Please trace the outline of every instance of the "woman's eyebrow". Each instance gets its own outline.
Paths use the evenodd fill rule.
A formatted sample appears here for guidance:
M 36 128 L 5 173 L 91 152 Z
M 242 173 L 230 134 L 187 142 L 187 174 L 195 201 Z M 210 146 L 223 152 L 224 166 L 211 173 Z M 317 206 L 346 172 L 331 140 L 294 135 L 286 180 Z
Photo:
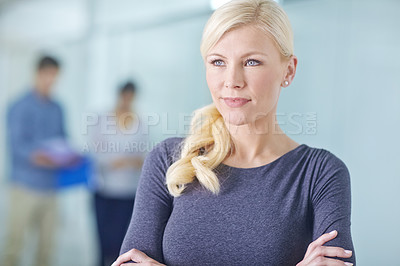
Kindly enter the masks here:
M 255 51 L 253 52 L 249 52 L 245 54 L 240 58 L 243 58 L 248 57 L 254 55 L 258 55 L 267 56 L 268 58 L 268 54 L 260 52 Z
M 214 56 L 223 57 L 221 58 L 226 58 L 226 57 L 220 54 L 216 53 L 212 53 L 212 54 L 207 55 L 207 57 Z
M 248 57 L 252 55 L 258 55 L 267 56 L 268 58 L 268 54 L 260 52 L 255 51 L 251 51 L 253 52 L 249 52 L 244 54 L 239 58 L 243 58 Z M 220 54 L 216 53 L 212 53 L 212 54 L 207 55 L 207 57 L 214 56 L 223 57 L 221 58 L 226 58 L 226 57 Z

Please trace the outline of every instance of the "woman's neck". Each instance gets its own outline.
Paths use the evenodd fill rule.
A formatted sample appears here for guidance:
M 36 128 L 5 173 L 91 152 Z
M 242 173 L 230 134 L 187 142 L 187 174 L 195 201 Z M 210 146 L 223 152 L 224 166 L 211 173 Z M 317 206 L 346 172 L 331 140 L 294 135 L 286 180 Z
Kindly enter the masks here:
M 276 120 L 275 118 L 268 122 L 264 121 L 256 121 L 257 124 L 250 125 L 246 124 L 238 126 L 228 124 L 227 127 L 231 135 L 232 140 L 234 144 L 231 154 L 229 154 L 225 160 L 229 165 L 234 164 L 238 166 L 242 166 L 251 167 L 265 164 L 276 159 L 291 150 L 297 147 L 299 144 L 287 136 L 282 130 Z

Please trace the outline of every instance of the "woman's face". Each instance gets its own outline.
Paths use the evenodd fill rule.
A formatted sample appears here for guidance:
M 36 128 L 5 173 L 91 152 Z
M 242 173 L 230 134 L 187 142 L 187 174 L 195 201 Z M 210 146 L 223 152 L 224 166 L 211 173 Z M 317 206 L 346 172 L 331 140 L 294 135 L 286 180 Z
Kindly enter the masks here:
M 253 26 L 243 26 L 225 33 L 222 37 L 212 49 L 208 53 L 205 58 L 206 70 L 206 78 L 214 103 L 226 122 L 233 125 L 253 124 L 257 120 L 271 118 L 275 114 L 281 86 L 286 87 L 285 81 L 291 82 L 294 77 L 297 59 L 294 55 L 290 60 L 283 60 L 279 51 L 274 42 L 265 32 L 258 28 Z

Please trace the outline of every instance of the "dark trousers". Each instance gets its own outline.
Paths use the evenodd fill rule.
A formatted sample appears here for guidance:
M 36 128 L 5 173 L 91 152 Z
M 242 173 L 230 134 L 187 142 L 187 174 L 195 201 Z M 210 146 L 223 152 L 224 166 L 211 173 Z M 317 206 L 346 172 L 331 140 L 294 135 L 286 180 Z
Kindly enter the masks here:
M 97 226 L 100 243 L 100 260 L 99 264 L 102 266 L 111 265 L 119 255 L 120 248 L 127 230 L 133 210 L 134 198 L 128 199 L 118 199 L 106 197 L 95 192 L 94 198 Z

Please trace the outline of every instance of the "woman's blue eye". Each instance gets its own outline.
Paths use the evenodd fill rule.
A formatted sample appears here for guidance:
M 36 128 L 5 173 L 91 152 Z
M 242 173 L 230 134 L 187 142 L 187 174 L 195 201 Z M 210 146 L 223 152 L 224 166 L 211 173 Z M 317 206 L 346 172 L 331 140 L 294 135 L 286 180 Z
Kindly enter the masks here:
M 212 61 L 212 64 L 216 66 L 223 66 L 223 64 L 224 64 L 222 60 L 216 60 Z
M 255 66 L 260 64 L 260 61 L 252 59 L 250 59 L 246 61 L 246 65 L 249 66 Z

